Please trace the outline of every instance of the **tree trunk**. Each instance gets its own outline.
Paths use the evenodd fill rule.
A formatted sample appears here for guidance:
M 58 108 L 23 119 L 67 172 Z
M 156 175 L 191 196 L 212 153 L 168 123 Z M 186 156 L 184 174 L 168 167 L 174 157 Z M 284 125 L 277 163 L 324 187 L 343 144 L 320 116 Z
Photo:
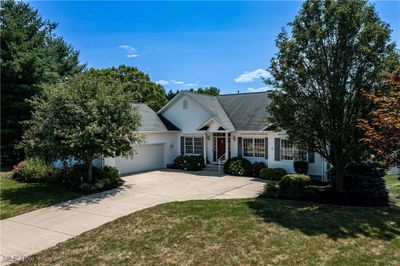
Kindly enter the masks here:
M 337 192 L 342 193 L 344 192 L 344 170 L 346 162 L 343 160 L 344 156 L 343 151 L 342 153 L 341 145 L 333 145 L 332 149 L 334 162 L 333 163 L 333 164 L 335 168 L 336 190 Z
M 93 183 L 93 169 L 92 160 L 89 160 L 88 165 L 88 183 Z
M 336 160 L 335 172 L 336 184 L 336 191 L 341 193 L 344 192 L 344 162 L 341 161 L 343 160 L 338 159 L 340 160 Z

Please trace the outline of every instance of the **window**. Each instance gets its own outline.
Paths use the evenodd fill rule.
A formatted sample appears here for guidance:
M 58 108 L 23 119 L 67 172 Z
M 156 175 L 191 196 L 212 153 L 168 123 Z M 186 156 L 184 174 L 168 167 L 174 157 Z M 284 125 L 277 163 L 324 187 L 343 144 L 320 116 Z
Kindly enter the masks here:
M 243 138 L 243 156 L 246 157 L 257 157 L 264 158 L 265 156 L 265 140 L 262 138 Z
M 254 139 L 254 145 L 255 149 L 254 153 L 254 157 L 263 157 L 264 159 L 265 154 L 264 139 Z
M 193 138 L 193 144 L 194 150 L 194 154 L 202 154 L 203 152 L 202 142 L 202 138 L 196 137 L 197 138 Z
M 281 160 L 293 160 L 293 148 L 294 148 L 292 143 L 291 143 L 287 140 L 282 139 L 281 142 Z
M 193 154 L 194 149 L 193 146 L 193 138 L 186 137 L 185 140 L 185 153 L 188 154 Z
M 183 109 L 187 109 L 188 107 L 188 103 L 186 99 L 185 100 L 184 98 L 183 102 L 182 106 L 183 104 Z
M 294 151 L 294 160 L 297 161 L 307 161 L 307 156 L 308 152 L 307 148 L 303 145 L 296 145 Z
M 253 152 L 254 148 L 253 143 L 253 139 L 248 138 L 244 138 L 243 141 L 243 156 L 246 157 L 253 157 Z
M 189 154 L 202 155 L 203 153 L 203 139 L 200 137 L 185 137 L 184 140 L 185 154 Z
M 286 140 L 281 139 L 281 160 L 288 160 L 303 161 L 307 161 L 308 157 L 308 152 L 307 148 L 303 145 L 295 145 Z

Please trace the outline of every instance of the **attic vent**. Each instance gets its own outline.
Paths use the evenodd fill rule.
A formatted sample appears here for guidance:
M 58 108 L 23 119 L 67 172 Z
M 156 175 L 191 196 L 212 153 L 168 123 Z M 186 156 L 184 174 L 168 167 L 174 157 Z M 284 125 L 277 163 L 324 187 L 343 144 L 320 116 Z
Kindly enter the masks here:
M 188 107 L 188 103 L 186 99 L 183 101 L 183 109 L 187 109 Z

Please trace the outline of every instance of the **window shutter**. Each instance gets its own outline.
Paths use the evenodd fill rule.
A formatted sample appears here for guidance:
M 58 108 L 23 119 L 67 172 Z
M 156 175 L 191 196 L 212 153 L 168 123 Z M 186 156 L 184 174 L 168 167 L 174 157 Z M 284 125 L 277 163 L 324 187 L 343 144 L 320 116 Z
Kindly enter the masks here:
M 202 137 L 201 139 L 201 155 L 205 154 L 204 153 L 204 145 L 203 141 L 204 141 Z
M 265 153 L 265 159 L 268 159 L 268 138 L 265 138 L 264 143 L 265 152 L 264 150 Z
M 241 157 L 242 155 L 242 137 L 238 137 L 238 157 Z
M 280 150 L 281 146 L 280 148 L 281 145 L 280 138 L 275 138 L 275 161 L 280 161 Z
M 315 163 L 315 152 L 313 152 L 309 151 L 308 154 L 308 163 Z
M 184 137 L 181 137 L 181 154 L 183 157 L 184 153 L 184 147 L 185 149 L 184 144 Z

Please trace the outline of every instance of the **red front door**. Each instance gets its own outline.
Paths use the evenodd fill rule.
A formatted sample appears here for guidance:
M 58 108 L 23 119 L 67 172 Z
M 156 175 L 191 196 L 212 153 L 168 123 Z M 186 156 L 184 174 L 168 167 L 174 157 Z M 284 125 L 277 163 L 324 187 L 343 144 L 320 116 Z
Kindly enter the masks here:
M 217 138 L 217 160 L 226 153 L 225 152 L 226 147 L 225 142 L 225 138 Z

